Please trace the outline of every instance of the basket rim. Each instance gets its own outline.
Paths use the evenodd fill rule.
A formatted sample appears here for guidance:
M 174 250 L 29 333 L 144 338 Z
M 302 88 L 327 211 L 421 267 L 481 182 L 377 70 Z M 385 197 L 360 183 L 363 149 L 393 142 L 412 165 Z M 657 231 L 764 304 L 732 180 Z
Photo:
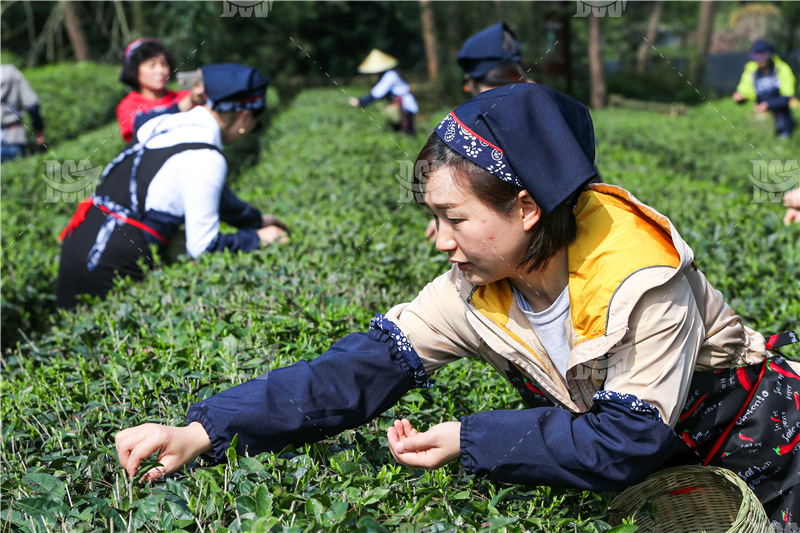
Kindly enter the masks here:
M 682 465 L 659 470 L 647 477 L 644 481 L 629 487 L 612 499 L 608 507 L 609 512 L 627 516 L 635 514 L 642 505 L 655 496 L 662 497 L 671 497 L 676 489 L 673 485 L 668 484 L 667 480 L 693 487 L 711 488 L 736 492 L 741 498 L 737 514 L 728 531 L 758 531 L 773 532 L 772 526 L 761 503 L 753 492 L 742 479 L 731 470 L 716 466 Z M 700 491 L 692 496 L 700 502 L 720 493 L 715 490 L 710 492 Z M 716 507 L 708 505 L 709 518 L 713 518 Z M 673 495 L 685 494 L 683 490 Z M 669 493 L 663 493 L 667 488 L 671 489 Z

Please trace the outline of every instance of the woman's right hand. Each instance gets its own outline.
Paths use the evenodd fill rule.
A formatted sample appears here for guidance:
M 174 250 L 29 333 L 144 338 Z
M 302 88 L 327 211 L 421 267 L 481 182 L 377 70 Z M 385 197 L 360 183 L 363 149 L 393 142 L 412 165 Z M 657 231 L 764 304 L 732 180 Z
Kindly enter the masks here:
M 141 481 L 154 481 L 167 474 L 174 472 L 195 460 L 201 454 L 212 450 L 212 446 L 207 433 L 199 422 L 192 422 L 189 426 L 178 427 L 149 423 L 126 429 L 116 434 L 115 440 L 118 457 L 121 465 L 132 479 L 136 474 L 143 460 L 158 451 L 157 460 L 164 466 L 151 469 L 143 476 Z

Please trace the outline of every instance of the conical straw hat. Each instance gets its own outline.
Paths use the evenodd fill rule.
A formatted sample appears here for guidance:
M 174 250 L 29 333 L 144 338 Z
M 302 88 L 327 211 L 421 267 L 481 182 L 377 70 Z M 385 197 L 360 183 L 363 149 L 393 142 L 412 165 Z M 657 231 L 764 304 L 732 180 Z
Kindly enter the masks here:
M 398 65 L 398 60 L 395 58 L 377 49 L 373 49 L 360 65 L 359 65 L 356 72 L 363 74 L 372 74 L 381 73 L 391 69 Z

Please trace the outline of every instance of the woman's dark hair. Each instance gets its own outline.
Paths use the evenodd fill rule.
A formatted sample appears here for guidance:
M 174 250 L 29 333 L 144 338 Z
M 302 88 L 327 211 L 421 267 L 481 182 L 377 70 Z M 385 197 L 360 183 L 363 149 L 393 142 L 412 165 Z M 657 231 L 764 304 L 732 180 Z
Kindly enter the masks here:
M 521 83 L 526 83 L 530 81 L 524 69 L 520 63 L 516 62 L 507 62 L 491 69 L 481 78 L 474 79 L 476 84 L 484 85 L 492 88 L 510 84 Z
M 174 61 L 167 49 L 160 41 L 154 39 L 152 40 L 147 40 L 134 49 L 129 57 L 123 59 L 123 66 L 120 80 L 139 92 L 140 88 L 138 77 L 139 67 L 144 61 L 163 54 L 165 57 L 171 74 L 173 70 Z
M 483 203 L 498 213 L 506 215 L 516 206 L 518 193 L 523 189 L 501 180 L 489 172 L 453 150 L 434 132 L 428 139 L 416 161 L 414 170 L 413 187 L 417 201 L 422 203 L 425 186 L 429 173 L 446 167 L 450 169 L 456 183 L 460 186 L 470 191 Z M 544 268 L 560 249 L 564 248 L 574 240 L 577 234 L 577 226 L 572 209 L 574 201 L 583 190 L 582 188 L 548 214 L 542 216 L 529 232 L 527 251 L 520 261 L 518 268 L 525 268 L 527 273 Z

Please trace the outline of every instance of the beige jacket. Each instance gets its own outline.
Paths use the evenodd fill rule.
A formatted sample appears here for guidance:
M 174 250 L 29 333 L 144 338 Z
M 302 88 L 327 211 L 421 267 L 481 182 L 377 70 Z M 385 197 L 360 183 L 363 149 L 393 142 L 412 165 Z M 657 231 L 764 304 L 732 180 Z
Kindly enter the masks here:
M 581 196 L 575 210 L 579 236 L 568 248 L 570 317 L 564 324 L 571 349 L 565 380 L 557 370 L 514 299 L 508 280 L 475 287 L 456 267 L 427 285 L 412 302 L 395 306 L 385 315 L 401 328 L 430 372 L 462 357 L 483 358 L 505 377 L 514 364 L 531 384 L 563 408 L 576 413 L 590 409 L 595 391 L 606 390 L 630 394 L 656 407 L 665 421 L 673 428 L 684 405 L 693 372 L 761 362 L 767 355 L 764 336 L 747 327 L 694 265 L 693 254 L 668 219 L 617 186 L 594 184 Z

